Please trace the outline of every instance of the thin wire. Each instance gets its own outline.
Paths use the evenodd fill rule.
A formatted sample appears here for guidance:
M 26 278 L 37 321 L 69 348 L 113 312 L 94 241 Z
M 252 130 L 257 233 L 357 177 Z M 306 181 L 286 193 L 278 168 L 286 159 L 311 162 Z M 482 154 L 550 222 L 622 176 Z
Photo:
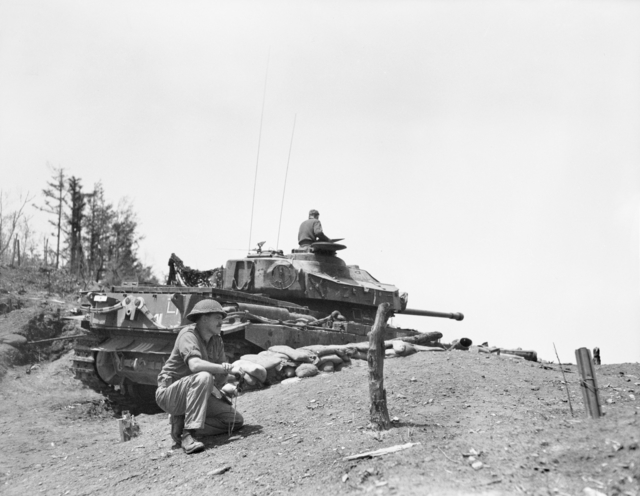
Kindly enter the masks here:
M 251 240 L 253 219 L 257 179 L 260 150 L 262 130 L 263 122 L 264 110 L 266 95 L 267 82 L 269 62 L 270 54 L 269 50 L 268 55 L 267 65 L 266 67 L 263 94 L 263 98 L 260 125 L 259 135 L 258 146 L 254 179 L 254 184 L 252 201 L 251 216 L 249 238 L 248 253 L 251 249 Z
M 237 392 L 236 395 L 233 400 L 232 405 L 231 405 L 234 411 L 232 423 L 228 425 L 228 437 L 230 438 L 235 428 L 236 417 L 237 411 Z
M 289 151 L 286 171 L 282 197 L 280 217 L 279 221 L 278 234 L 276 246 L 277 251 L 279 247 L 279 242 L 281 223 L 286 188 L 288 173 L 290 160 L 293 141 L 295 129 L 297 114 L 294 115 L 294 120 Z
M 565 384 L 566 391 L 570 408 L 570 411 L 573 418 L 574 414 L 572 406 L 571 399 L 565 374 L 554 342 L 553 344 L 554 350 L 562 373 Z
M 234 412 L 232 423 L 228 426 L 228 434 L 229 438 L 230 438 L 235 428 L 237 409 L 238 393 L 239 395 L 238 387 L 236 387 L 236 394 L 233 400 L 232 405 Z M 240 368 L 239 371 L 242 377 L 243 376 L 245 372 L 244 372 L 242 368 Z

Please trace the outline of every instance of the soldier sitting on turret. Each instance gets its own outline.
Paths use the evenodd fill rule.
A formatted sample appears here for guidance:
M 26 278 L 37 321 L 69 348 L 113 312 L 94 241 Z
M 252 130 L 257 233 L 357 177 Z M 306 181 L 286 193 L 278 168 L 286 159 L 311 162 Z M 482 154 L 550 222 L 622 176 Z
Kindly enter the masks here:
M 301 248 L 307 247 L 317 241 L 329 242 L 331 241 L 323 232 L 322 226 L 319 220 L 319 213 L 316 209 L 309 210 L 309 218 L 300 225 L 298 237 L 298 241 Z

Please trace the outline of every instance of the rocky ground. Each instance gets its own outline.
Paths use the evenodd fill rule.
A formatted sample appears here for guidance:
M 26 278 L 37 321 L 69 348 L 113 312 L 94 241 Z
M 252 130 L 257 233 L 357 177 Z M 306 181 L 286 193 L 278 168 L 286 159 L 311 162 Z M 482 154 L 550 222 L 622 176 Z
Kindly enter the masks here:
M 11 368 L 0 386 L 0 432 L 3 441 L 0 456 L 0 493 L 5 494 L 200 494 L 218 488 L 230 494 L 346 494 L 353 493 L 394 494 L 587 494 L 585 487 L 606 494 L 640 495 L 640 434 L 636 393 L 640 387 L 640 364 L 602 365 L 598 370 L 605 416 L 598 420 L 585 419 L 575 366 L 567 373 L 575 415 L 571 416 L 561 373 L 555 367 L 499 356 L 456 351 L 452 352 L 426 352 L 385 361 L 385 382 L 391 416 L 396 418 L 393 429 L 380 433 L 368 430 L 368 374 L 366 362 L 360 361 L 338 373 L 327 374 L 240 395 L 237 405 L 248 425 L 234 436 L 223 435 L 206 439 L 207 450 L 194 456 L 171 450 L 167 415 L 153 412 L 137 416 L 142 434 L 128 442 L 121 442 L 117 422 L 100 395 L 79 385 L 69 370 L 71 353 L 26 373 L 26 368 Z M 347 456 L 408 443 L 419 443 L 403 451 L 374 458 L 348 461 Z M 215 470 L 228 467 L 227 471 L 218 475 Z
M 597 373 L 605 415 L 596 421 L 585 417 L 576 366 L 565 366 L 574 416 L 570 410 L 563 376 L 557 365 L 528 362 L 513 357 L 482 354 L 472 351 L 430 352 L 385 360 L 385 385 L 393 428 L 382 433 L 369 430 L 368 364 L 356 359 L 348 369 L 242 394 L 236 402 L 247 423 L 238 434 L 206 438 L 206 452 L 190 455 L 171 449 L 167 416 L 150 405 L 136 418 L 141 428 L 139 437 L 121 443 L 117 419 L 126 402 L 114 393 L 108 398 L 86 388 L 72 376 L 69 344 L 24 349 L 9 362 L 7 353 L 3 354 L 5 375 L 0 384 L 0 495 L 39 494 L 64 495 L 115 494 L 201 494 L 211 491 L 245 495 L 305 494 L 423 494 L 640 495 L 640 434 L 639 423 L 640 363 L 598 366 Z M 0 336 L 18 332 L 32 339 L 76 332 L 75 323 L 62 318 L 76 303 L 73 295 L 52 294 L 50 288 L 26 293 L 19 288 L 20 280 L 2 294 L 24 300 L 19 308 L 0 316 Z M 411 443 L 407 449 L 377 457 L 347 460 L 350 455 Z

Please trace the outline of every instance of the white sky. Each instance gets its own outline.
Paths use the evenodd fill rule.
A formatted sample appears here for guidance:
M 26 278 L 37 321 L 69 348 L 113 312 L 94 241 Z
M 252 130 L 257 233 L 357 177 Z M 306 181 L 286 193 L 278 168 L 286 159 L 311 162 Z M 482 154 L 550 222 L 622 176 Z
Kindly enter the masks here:
M 575 361 L 575 348 L 600 346 L 604 363 L 640 361 L 640 2 L 590 1 L 314 2 L 0 1 L 0 188 L 16 197 L 20 192 L 39 194 L 49 177 L 48 162 L 80 177 L 87 190 L 102 180 L 108 199 L 131 198 L 145 236 L 140 255 L 162 275 L 172 251 L 194 268 L 208 269 L 245 254 L 249 245 L 252 199 L 265 76 L 267 83 L 251 243 L 289 250 L 296 245 L 297 228 L 311 207 L 319 210 L 328 236 L 346 238 L 341 258 L 410 293 L 410 307 L 466 313 L 465 321 L 397 318 L 395 323 L 444 332 L 446 341 L 466 335 L 478 343 L 537 350 L 544 359 L 554 359 L 553 341 L 564 361 Z M 296 122 L 279 242 L 278 225 L 294 115 Z M 47 231 L 44 215 L 32 210 L 34 228 Z

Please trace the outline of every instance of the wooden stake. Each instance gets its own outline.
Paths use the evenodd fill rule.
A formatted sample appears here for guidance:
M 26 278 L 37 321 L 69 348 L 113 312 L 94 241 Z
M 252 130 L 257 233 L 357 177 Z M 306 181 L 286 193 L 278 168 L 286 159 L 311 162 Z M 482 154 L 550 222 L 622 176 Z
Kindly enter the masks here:
M 593 418 L 598 418 L 602 415 L 595 372 L 591 358 L 591 354 L 589 350 L 583 347 L 575 351 L 579 371 L 581 378 L 581 389 L 587 415 Z
M 371 427 L 376 430 L 389 430 L 391 423 L 388 412 L 386 398 L 386 392 L 384 388 L 384 377 L 383 370 L 385 353 L 384 334 L 386 327 L 386 323 L 392 312 L 390 310 L 390 304 L 385 302 L 379 305 L 377 311 L 374 324 L 369 334 L 369 347 L 367 357 L 369 372 L 369 389 L 371 402 L 370 411 L 370 417 Z
M 130 440 L 134 437 L 138 436 L 140 432 L 139 426 L 132 415 L 127 411 L 123 411 L 123 417 L 117 420 L 121 439 L 121 442 L 125 442 Z

